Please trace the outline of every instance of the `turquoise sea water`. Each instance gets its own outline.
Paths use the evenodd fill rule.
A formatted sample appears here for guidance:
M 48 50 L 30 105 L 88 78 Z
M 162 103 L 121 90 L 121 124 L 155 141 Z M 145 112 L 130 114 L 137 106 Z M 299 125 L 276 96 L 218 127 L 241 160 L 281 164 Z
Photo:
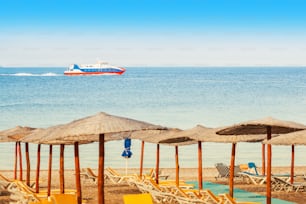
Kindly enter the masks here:
M 62 75 L 65 68 L 0 68 L 0 130 L 11 128 L 18 125 L 36 127 L 45 127 L 64 123 L 100 112 L 104 112 L 145 121 L 156 124 L 184 129 L 191 128 L 198 124 L 210 127 L 229 125 L 247 120 L 258 119 L 269 116 L 285 120 L 295 121 L 306 124 L 306 68 L 202 68 L 183 67 L 177 68 L 156 68 L 144 67 L 142 68 L 127 68 L 127 72 L 120 76 L 78 76 L 70 77 Z M 211 167 L 218 162 L 230 163 L 231 144 L 203 143 L 203 166 Z M 261 145 L 254 143 L 238 143 L 236 163 L 245 163 L 252 161 L 261 166 Z M 120 156 L 123 150 L 123 141 L 107 142 L 106 149 L 106 166 L 119 167 L 125 168 L 125 159 Z M 80 146 L 81 166 L 97 167 L 97 143 Z M 195 146 L 179 147 L 180 167 L 197 167 L 197 151 Z M 4 142 L 0 147 L 0 169 L 11 169 L 13 165 L 14 144 Z M 291 147 L 273 147 L 273 166 L 290 166 Z M 161 167 L 174 167 L 174 147 L 161 146 Z M 155 167 L 155 145 L 146 143 L 144 167 Z M 139 167 L 140 141 L 132 141 L 132 158 L 128 160 L 128 167 Z M 73 151 L 71 147 L 65 147 L 65 168 L 74 168 L 73 161 Z M 306 147 L 296 147 L 296 165 L 305 165 L 306 161 L 303 156 L 306 152 Z M 48 146 L 42 146 L 42 168 L 47 168 L 47 158 Z M 35 168 L 36 146 L 31 144 L 31 166 Z M 58 147 L 55 147 L 53 164 L 54 168 L 58 168 Z
M 245 201 L 246 202 L 256 202 L 264 204 L 266 203 L 266 196 L 261 195 L 256 193 L 246 191 L 238 188 L 234 188 L 234 198 L 241 202 Z M 229 186 L 227 185 L 218 184 L 209 182 L 203 182 L 203 185 L 205 189 L 210 189 L 215 195 L 227 193 L 229 192 Z M 272 203 L 283 204 L 293 204 L 293 202 L 291 202 L 274 198 L 272 198 Z M 198 188 L 198 182 L 192 181 L 191 182 L 187 182 L 192 184 L 196 187 L 194 188 Z

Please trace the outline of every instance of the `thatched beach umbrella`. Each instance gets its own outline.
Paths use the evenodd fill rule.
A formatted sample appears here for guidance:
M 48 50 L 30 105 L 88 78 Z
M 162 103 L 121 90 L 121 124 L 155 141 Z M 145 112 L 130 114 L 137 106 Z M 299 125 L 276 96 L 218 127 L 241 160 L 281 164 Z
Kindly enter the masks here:
M 98 114 L 73 121 L 67 124 L 63 125 L 55 131 L 49 134 L 54 140 L 58 140 L 65 141 L 75 142 L 75 152 L 78 153 L 78 144 L 80 143 L 94 141 L 99 141 L 99 156 L 98 179 L 98 203 L 100 204 L 104 203 L 104 142 L 111 140 L 122 139 L 121 135 L 116 133 L 129 132 L 141 130 L 160 129 L 166 129 L 166 128 L 148 123 L 127 118 L 116 116 L 111 115 L 104 113 L 98 113 Z M 78 203 L 81 203 L 81 191 L 80 186 L 77 186 L 78 190 Z M 77 171 L 76 174 L 80 174 Z
M 263 119 L 244 122 L 231 126 L 222 129 L 216 132 L 217 134 L 224 135 L 238 135 L 267 134 L 267 140 L 271 140 L 272 134 L 283 134 L 300 130 L 306 129 L 305 125 L 289 121 L 284 121 L 276 119 L 269 117 Z M 268 144 L 267 152 L 268 150 L 267 179 L 266 181 L 267 185 L 267 204 L 271 204 L 271 159 L 272 155 L 271 144 Z M 264 162 L 262 167 L 265 168 Z
M 278 145 L 306 145 L 306 130 L 302 130 L 294 132 L 291 133 L 283 134 L 273 138 L 270 140 L 266 140 L 263 142 L 267 144 Z
M 159 132 L 157 131 L 149 131 L 148 134 L 144 134 L 144 136 L 138 136 L 139 134 L 138 132 L 134 134 L 132 134 L 132 138 L 137 139 L 139 139 L 145 142 L 147 142 L 157 144 L 156 157 L 156 166 L 155 170 L 156 180 L 157 184 L 159 182 L 158 178 L 159 174 L 159 164 L 160 146 L 158 145 L 162 144 L 172 146 L 176 147 L 175 148 L 175 153 L 176 173 L 176 185 L 179 185 L 179 169 L 178 150 L 178 146 L 196 144 L 196 141 L 193 140 L 187 137 L 183 137 L 179 136 L 176 135 L 182 131 L 183 130 L 177 129 L 167 129 L 169 130 L 164 130 Z
M 139 176 L 142 177 L 143 168 L 144 150 L 145 141 L 150 141 L 151 143 L 155 143 L 157 144 L 156 155 L 156 166 L 155 170 L 156 178 L 157 183 L 158 183 L 159 165 L 159 150 L 160 150 L 158 142 L 159 141 L 156 137 L 166 133 L 173 132 L 177 132 L 181 130 L 177 129 L 173 129 L 171 128 L 167 130 L 152 130 L 140 131 L 134 132 L 128 135 L 131 139 L 136 139 L 141 140 L 141 146 L 140 165 L 140 172 Z M 155 141 L 152 140 L 152 137 L 156 138 Z
M 229 188 L 229 193 L 232 197 L 233 196 L 234 172 L 235 161 L 236 143 L 239 142 L 256 142 L 261 141 L 266 137 L 263 135 L 258 135 L 248 136 L 244 135 L 234 136 L 224 136 L 216 134 L 216 132 L 220 130 L 222 128 L 208 128 L 201 125 L 197 125 L 197 126 L 191 129 L 185 131 L 188 136 L 193 139 L 199 141 L 199 149 L 201 150 L 200 146 L 201 142 L 205 142 L 226 143 L 232 143 L 231 163 L 230 167 Z M 202 180 L 199 179 L 199 183 L 201 182 L 202 184 Z M 199 172 L 199 176 L 201 173 L 203 172 Z M 201 153 L 198 154 L 202 154 L 202 151 Z M 200 158 L 199 161 L 200 163 Z
M 294 146 L 297 145 L 306 145 L 306 130 L 300 130 L 302 131 L 298 131 L 286 134 L 281 135 L 277 137 L 275 137 L 270 140 L 265 140 L 264 142 L 265 144 L 280 145 L 291 145 L 292 149 L 291 154 L 292 152 L 291 159 L 291 172 L 290 176 L 291 176 L 290 180 L 292 184 L 294 180 Z
M 21 138 L 32 133 L 36 128 L 19 126 L 10 129 L 4 130 L 0 132 L 0 142 L 16 142 L 15 145 L 15 154 L 14 173 L 14 179 L 17 179 L 17 160 L 19 154 L 19 163 L 20 167 L 19 180 L 22 180 L 22 156 L 20 142 Z M 26 181 L 27 185 L 30 185 L 30 165 L 29 152 L 29 148 L 28 143 L 25 143 L 25 150 L 26 158 L 27 170 Z

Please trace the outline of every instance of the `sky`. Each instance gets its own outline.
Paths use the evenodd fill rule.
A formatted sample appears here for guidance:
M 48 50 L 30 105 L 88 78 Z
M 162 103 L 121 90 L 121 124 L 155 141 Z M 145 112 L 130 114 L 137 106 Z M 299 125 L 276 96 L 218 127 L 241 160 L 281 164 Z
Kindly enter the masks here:
M 306 0 L 0 0 L 0 66 L 7 67 L 27 67 L 31 66 L 40 67 L 65 67 L 72 63 L 80 64 L 85 63 L 94 63 L 98 60 L 103 60 L 115 65 L 128 67 L 139 66 L 256 66 L 306 66 Z

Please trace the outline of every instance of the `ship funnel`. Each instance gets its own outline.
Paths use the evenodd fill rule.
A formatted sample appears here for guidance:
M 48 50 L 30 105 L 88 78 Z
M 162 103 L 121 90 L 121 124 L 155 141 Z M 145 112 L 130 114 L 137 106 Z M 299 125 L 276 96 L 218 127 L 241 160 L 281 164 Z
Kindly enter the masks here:
M 77 64 L 73 64 L 73 69 L 80 69 L 78 65 Z

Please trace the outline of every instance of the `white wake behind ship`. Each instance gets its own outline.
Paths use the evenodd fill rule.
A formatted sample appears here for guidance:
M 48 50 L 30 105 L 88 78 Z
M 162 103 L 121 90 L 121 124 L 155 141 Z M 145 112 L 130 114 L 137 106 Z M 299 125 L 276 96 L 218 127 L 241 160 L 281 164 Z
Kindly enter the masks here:
M 75 64 L 71 64 L 68 69 L 64 72 L 64 75 L 119 75 L 123 74 L 126 70 L 125 68 L 121 67 L 114 66 L 109 64 L 109 63 L 102 61 L 97 62 L 99 63 L 93 64 L 83 64 L 79 65 Z

